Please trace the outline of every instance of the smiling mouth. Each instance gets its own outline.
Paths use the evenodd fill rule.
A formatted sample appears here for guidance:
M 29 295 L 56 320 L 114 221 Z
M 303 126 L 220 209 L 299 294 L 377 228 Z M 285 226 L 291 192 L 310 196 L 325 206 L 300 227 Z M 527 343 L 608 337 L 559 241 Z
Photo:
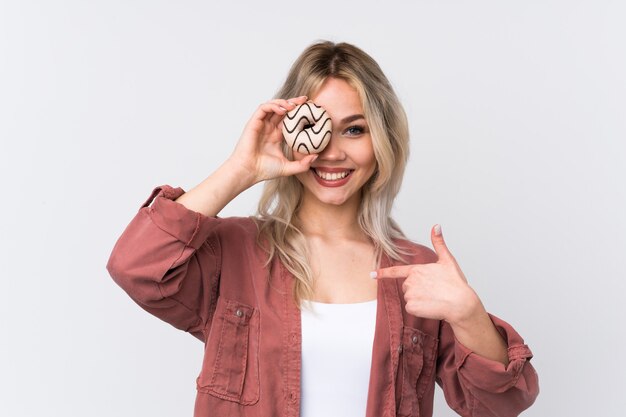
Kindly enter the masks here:
M 338 181 L 343 179 L 349 176 L 354 170 L 348 169 L 338 172 L 327 172 L 318 170 L 313 168 L 312 170 L 315 175 L 320 178 L 326 181 Z

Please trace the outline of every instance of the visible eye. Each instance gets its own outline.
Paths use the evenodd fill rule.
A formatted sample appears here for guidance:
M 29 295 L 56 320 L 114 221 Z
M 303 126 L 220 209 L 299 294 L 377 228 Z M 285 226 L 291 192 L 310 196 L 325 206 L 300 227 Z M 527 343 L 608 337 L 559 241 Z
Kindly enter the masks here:
M 365 128 L 361 126 L 357 125 L 353 125 L 355 126 L 351 126 L 346 129 L 345 132 L 346 133 L 351 136 L 358 136 L 364 133 L 365 132 Z

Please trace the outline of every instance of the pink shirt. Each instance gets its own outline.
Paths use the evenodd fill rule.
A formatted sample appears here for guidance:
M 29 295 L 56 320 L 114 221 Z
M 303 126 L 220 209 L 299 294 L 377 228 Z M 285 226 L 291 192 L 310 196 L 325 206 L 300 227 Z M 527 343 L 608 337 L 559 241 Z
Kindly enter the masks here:
M 155 189 L 124 231 L 112 251 L 107 268 L 113 278 L 143 309 L 204 342 L 205 354 L 198 377 L 194 417 L 224 416 L 293 417 L 300 415 L 301 317 L 292 295 L 293 277 L 277 259 L 268 267 L 264 267 L 265 253 L 256 243 L 257 229 L 252 218 L 226 218 L 208 217 L 188 209 L 175 201 L 185 191 L 165 185 Z M 509 324 L 494 316 L 492 321 L 508 343 L 509 366 L 479 356 L 458 342 L 448 323 L 415 317 L 405 312 L 400 279 L 378 280 L 376 322 L 370 375 L 366 417 L 432 416 L 435 381 L 442 386 L 448 404 L 462 416 L 499 417 L 516 416 L 534 402 L 539 390 L 537 375 L 529 360 L 533 355 L 519 335 Z M 436 262 L 436 255 L 429 248 L 407 241 L 397 242 L 411 251 L 410 264 Z M 381 267 L 399 264 L 384 257 Z

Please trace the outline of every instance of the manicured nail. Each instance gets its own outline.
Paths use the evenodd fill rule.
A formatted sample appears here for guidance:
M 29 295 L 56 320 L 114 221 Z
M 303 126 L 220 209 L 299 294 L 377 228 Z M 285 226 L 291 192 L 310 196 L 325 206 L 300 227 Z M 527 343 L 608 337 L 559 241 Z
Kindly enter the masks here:
M 435 235 L 440 236 L 442 232 L 441 227 L 438 223 L 437 225 L 435 225 L 434 229 Z
M 370 278 L 375 279 L 377 278 L 377 272 L 375 271 L 371 271 L 370 274 Z

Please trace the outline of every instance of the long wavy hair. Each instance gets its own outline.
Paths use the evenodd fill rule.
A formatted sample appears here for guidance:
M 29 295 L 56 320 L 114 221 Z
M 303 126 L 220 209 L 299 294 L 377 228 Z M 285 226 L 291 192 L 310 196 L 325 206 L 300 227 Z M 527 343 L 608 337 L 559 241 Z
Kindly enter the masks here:
M 286 98 L 306 95 L 312 98 L 327 78 L 332 77 L 344 80 L 358 92 L 371 135 L 376 162 L 375 172 L 361 189 L 361 203 L 358 213 L 358 223 L 361 229 L 373 241 L 378 264 L 383 253 L 391 258 L 400 260 L 405 253 L 394 243 L 394 239 L 404 238 L 404 234 L 391 216 L 393 202 L 400 188 L 409 152 L 409 133 L 406 115 L 390 83 L 375 60 L 362 50 L 351 44 L 320 41 L 306 48 L 293 64 L 283 85 L 274 98 Z M 303 299 L 310 299 L 313 292 L 313 273 L 309 260 L 309 248 L 304 235 L 298 228 L 298 212 L 302 201 L 303 186 L 294 175 L 266 181 L 258 206 L 257 220 L 259 227 L 259 241 L 268 254 L 267 265 L 271 265 L 272 260 L 277 257 L 296 279 L 293 291 L 294 300 L 300 308 Z M 283 142 L 283 151 L 287 158 L 293 159 L 293 151 Z

